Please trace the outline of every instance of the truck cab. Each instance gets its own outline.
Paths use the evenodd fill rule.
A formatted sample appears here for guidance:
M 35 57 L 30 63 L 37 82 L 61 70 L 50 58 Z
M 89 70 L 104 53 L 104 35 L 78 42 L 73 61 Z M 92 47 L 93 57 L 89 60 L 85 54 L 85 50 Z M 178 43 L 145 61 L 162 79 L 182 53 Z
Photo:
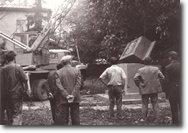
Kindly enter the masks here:
M 50 55 L 49 64 L 58 64 L 62 57 L 68 55 L 72 54 L 71 53 L 69 50 L 61 49 L 50 49 L 49 52 Z

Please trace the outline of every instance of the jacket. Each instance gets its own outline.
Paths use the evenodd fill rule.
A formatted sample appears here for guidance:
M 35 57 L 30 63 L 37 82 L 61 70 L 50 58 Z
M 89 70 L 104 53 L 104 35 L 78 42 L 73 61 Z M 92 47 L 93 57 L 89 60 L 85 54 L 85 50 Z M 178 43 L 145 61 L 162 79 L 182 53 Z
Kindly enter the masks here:
M 62 103 L 66 103 L 68 102 L 66 98 L 68 95 L 72 95 L 74 96 L 74 100 L 73 102 L 79 103 L 80 101 L 80 94 L 81 80 L 81 76 L 80 71 L 76 68 L 69 65 L 67 65 L 63 67 L 59 70 L 57 70 L 56 81 L 57 88 L 58 88 L 62 95 L 63 99 L 62 98 Z
M 142 94 L 147 94 L 158 93 L 162 92 L 162 90 L 160 82 L 161 79 L 164 79 L 164 75 L 162 73 L 159 69 L 158 67 L 152 66 L 146 66 L 141 68 L 140 68 L 136 74 L 135 73 L 134 79 L 135 83 L 138 87 L 139 88 L 139 92 L 142 96 Z
M 24 86 L 27 82 L 27 77 L 23 70 L 19 65 L 12 63 L 7 65 L 2 68 L 3 80 L 4 84 L 3 87 L 4 93 L 7 97 L 12 98 L 14 98 L 19 99 L 23 97 L 23 92 L 27 90 L 26 89 Z
M 177 98 L 180 97 L 181 89 L 181 66 L 179 62 L 178 61 L 174 61 L 172 62 L 168 65 L 165 68 L 165 73 L 167 85 L 167 87 L 165 87 L 165 92 L 168 98 L 171 97 Z

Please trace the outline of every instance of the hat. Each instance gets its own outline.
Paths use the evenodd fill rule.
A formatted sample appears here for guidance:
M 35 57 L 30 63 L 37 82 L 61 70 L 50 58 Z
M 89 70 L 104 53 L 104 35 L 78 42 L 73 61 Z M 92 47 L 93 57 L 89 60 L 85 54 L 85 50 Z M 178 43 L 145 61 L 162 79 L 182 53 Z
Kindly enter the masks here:
M 67 56 L 63 56 L 60 61 L 62 62 L 60 63 L 64 63 L 70 61 L 73 57 L 70 55 L 65 55 Z
M 116 64 L 118 60 L 116 57 L 111 57 L 110 60 L 111 65 L 112 64 Z
M 148 65 L 152 63 L 154 61 L 150 58 L 152 57 L 146 57 L 143 62 L 144 62 L 145 65 Z
M 170 57 L 174 59 L 177 59 L 178 55 L 177 52 L 173 51 L 169 51 L 168 53 L 168 57 Z
M 15 59 L 16 55 L 17 54 L 13 51 L 8 51 L 5 55 L 5 60 L 9 61 L 13 61 Z

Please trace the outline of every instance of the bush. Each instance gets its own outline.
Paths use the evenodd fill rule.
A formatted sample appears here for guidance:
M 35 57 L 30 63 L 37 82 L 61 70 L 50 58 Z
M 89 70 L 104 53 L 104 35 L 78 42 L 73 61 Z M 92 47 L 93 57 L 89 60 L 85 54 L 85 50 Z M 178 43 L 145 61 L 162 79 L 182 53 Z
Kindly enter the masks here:
M 105 90 L 107 90 L 107 87 L 100 81 L 96 78 L 89 78 L 85 80 L 84 83 L 82 91 L 81 89 L 81 94 L 94 94 L 105 93 Z

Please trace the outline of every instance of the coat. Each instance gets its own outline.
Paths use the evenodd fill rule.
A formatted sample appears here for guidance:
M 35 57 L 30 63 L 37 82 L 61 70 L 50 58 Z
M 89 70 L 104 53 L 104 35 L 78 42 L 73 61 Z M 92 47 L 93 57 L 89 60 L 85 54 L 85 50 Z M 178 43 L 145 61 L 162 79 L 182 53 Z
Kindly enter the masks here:
M 171 97 L 172 98 L 178 98 L 180 97 L 181 89 L 181 66 L 179 62 L 178 61 L 174 61 L 172 62 L 168 65 L 165 68 L 165 75 L 167 80 L 166 81 L 167 83 L 165 84 L 167 84 L 164 90 L 165 90 L 165 92 L 167 96 L 167 98 Z
M 5 95 L 10 98 L 22 99 L 23 97 L 23 93 L 27 91 L 26 89 L 28 89 L 23 85 L 27 84 L 27 77 L 23 70 L 19 65 L 12 63 L 7 65 L 2 68 L 2 73 L 4 76 L 3 75 L 4 81 L 3 79 L 4 84 L 3 88 L 4 92 Z
M 134 79 L 135 83 L 138 87 L 139 88 L 139 92 L 142 96 L 142 94 L 147 94 L 158 93 L 162 92 L 161 84 L 160 83 L 160 79 L 164 79 L 164 75 L 162 73 L 159 69 L 158 67 L 152 66 L 145 66 L 141 68 L 140 68 L 136 74 L 135 73 Z
M 65 99 L 61 102 L 67 103 L 68 102 L 66 98 L 68 95 L 72 95 L 74 96 L 74 100 L 73 102 L 79 103 L 80 101 L 80 95 L 81 79 L 81 75 L 80 71 L 76 68 L 69 65 L 67 65 L 63 67 L 59 70 L 57 70 L 57 75 L 55 76 L 59 75 L 58 76 L 57 78 L 56 76 L 56 84 L 62 95 L 62 97 Z

